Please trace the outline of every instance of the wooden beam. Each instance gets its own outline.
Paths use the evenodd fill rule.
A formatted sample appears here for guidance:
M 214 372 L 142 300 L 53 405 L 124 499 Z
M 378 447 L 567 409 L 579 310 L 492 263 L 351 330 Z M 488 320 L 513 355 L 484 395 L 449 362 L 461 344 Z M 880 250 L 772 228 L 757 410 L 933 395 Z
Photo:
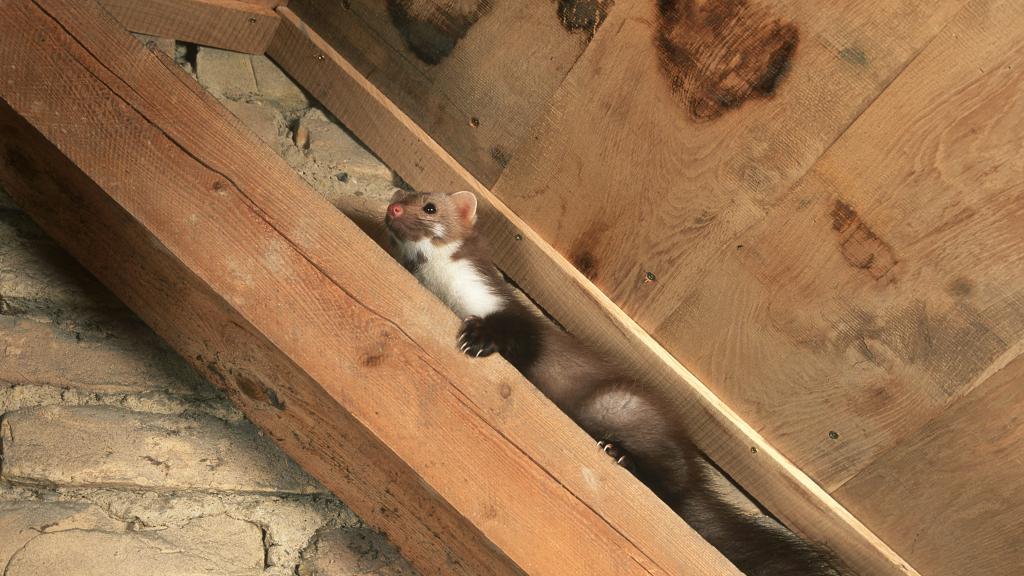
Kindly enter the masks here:
M 601 453 L 590 439 L 500 358 L 469 360 L 452 345 L 459 321 L 353 224 L 310 190 L 297 174 L 165 56 L 146 50 L 91 0 L 0 0 L 0 180 L 14 200 L 203 374 L 219 386 L 291 456 L 370 523 L 383 529 L 423 574 L 481 574 L 738 575 L 736 570 L 648 491 Z
M 841 487 L 836 494 L 901 550 L 926 574 L 933 576 L 952 576 L 969 574 L 1018 575 L 1024 567 L 1024 520 L 1020 505 L 1020 480 L 1024 475 L 1024 428 L 1019 421 L 1024 410 L 1024 355 L 1018 355 L 971 393 Z M 955 535 L 948 533 L 949 526 L 957 526 Z
M 281 6 L 288 6 L 288 0 L 238 0 L 243 3 L 256 5 L 261 6 L 272 9 Z
M 758 500 L 790 526 L 814 540 L 827 544 L 859 573 L 877 575 L 916 575 L 912 567 L 737 415 L 563 257 L 469 173 L 366 78 L 287 8 L 277 9 L 283 21 L 267 53 L 411 185 L 420 190 L 473 190 L 481 199 L 481 223 L 501 269 L 518 283 L 520 287 L 571 331 L 618 358 L 663 389 L 675 388 L 680 396 L 680 418 L 687 423 L 698 445 Z
M 258 54 L 263 53 L 274 33 L 279 21 L 271 6 L 266 2 L 239 0 L 99 0 L 100 4 L 126 28 L 133 32 L 137 32 L 236 51 Z

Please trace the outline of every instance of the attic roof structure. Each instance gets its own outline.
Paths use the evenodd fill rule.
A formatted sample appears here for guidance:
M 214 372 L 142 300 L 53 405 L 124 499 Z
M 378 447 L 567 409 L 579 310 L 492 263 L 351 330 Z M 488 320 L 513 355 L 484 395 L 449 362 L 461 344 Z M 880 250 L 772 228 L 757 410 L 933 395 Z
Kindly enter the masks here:
M 268 56 L 415 190 L 472 190 L 480 200 L 480 224 L 501 270 L 564 328 L 618 359 L 647 384 L 663 390 L 700 449 L 771 514 L 810 540 L 823 543 L 860 575 L 1017 575 L 1024 564 L 1023 424 L 1024 277 L 1021 273 L 1024 139 L 1024 7 L 1010 0 L 895 0 L 822 9 L 817 3 L 634 1 L 486 2 L 262 0 L 5 0 L 0 41 L 0 181 L 16 203 L 303 468 L 391 539 L 422 574 L 738 574 L 733 566 L 633 478 L 602 455 L 583 432 L 501 359 L 467 360 L 451 343 L 459 322 L 374 242 L 374 207 L 338 211 L 167 56 L 143 46 L 128 31 Z

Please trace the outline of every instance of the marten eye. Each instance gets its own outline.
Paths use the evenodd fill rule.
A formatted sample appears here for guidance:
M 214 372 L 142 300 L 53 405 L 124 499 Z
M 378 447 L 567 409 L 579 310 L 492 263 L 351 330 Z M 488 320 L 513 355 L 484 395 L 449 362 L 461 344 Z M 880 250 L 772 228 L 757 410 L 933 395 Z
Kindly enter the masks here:
M 428 214 L 432 214 L 436 213 L 436 206 L 432 203 L 428 203 L 423 206 L 423 211 Z

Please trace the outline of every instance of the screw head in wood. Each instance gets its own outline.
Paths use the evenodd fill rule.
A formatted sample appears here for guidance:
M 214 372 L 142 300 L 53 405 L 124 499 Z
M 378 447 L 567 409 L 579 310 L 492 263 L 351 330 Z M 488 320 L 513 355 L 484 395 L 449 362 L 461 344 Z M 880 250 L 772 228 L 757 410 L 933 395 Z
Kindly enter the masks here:
M 470 120 L 470 125 L 475 128 L 480 126 L 480 122 L 479 118 L 473 116 Z
M 523 238 L 522 234 L 518 233 L 516 233 L 514 237 L 516 241 L 521 241 Z
M 835 440 L 839 438 L 839 433 L 835 431 L 829 431 L 828 436 L 830 439 Z
M 253 16 L 250 16 L 248 19 L 248 23 L 251 24 L 256 24 L 257 22 L 257 18 Z
M 321 62 L 325 60 L 325 56 L 322 54 L 317 54 L 315 58 L 316 58 L 317 61 L 321 61 Z

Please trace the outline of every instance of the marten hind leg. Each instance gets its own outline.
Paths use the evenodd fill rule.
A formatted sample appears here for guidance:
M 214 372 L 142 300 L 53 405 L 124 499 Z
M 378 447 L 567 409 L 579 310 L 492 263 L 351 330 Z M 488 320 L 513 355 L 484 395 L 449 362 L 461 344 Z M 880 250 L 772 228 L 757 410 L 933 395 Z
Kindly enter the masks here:
M 697 472 L 692 469 L 692 446 L 683 439 L 673 423 L 667 418 L 665 410 L 649 399 L 628 388 L 609 388 L 596 391 L 576 407 L 574 418 L 592 437 L 612 446 L 630 460 L 631 471 L 658 493 L 663 499 L 673 501 L 682 496 L 690 482 L 696 479 Z

